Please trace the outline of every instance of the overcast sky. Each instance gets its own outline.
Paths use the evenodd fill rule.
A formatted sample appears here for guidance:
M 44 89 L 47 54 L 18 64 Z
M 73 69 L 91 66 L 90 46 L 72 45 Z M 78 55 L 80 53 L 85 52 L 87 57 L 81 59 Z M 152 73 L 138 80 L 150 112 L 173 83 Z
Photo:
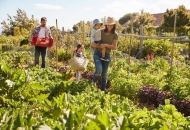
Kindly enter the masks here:
M 190 9 L 190 0 L 0 0 L 0 22 L 7 19 L 7 14 L 14 16 L 16 15 L 16 11 L 18 8 L 24 10 L 27 14 L 27 15 L 30 19 L 32 15 L 33 14 L 36 19 L 40 20 L 41 17 L 46 16 L 48 20 L 47 23 L 48 26 L 56 26 L 56 18 L 58 21 L 58 26 L 60 29 L 65 26 L 65 30 L 70 29 L 72 29 L 72 26 L 82 20 L 87 21 L 91 21 L 96 18 L 100 19 L 104 17 L 112 16 L 116 18 L 117 20 L 124 15 L 128 13 L 139 12 L 140 12 L 143 8 L 145 12 L 148 12 L 152 14 L 155 13 L 161 13 L 165 12 L 167 8 L 172 9 L 176 8 L 180 5 L 184 5 L 187 9 Z M 3 26 L 1 25 L 0 25 L 1 28 Z

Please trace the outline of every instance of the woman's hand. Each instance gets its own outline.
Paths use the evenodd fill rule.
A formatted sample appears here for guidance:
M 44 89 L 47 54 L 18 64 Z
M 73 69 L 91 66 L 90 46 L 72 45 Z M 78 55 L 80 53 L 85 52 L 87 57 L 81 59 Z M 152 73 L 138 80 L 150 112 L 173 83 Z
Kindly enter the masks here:
M 105 47 L 111 49 L 112 50 L 116 50 L 117 48 L 117 40 L 114 40 L 112 44 L 113 45 L 107 44 L 102 44 L 100 45 L 105 45 Z
M 102 49 L 108 46 L 106 45 L 108 44 L 100 44 L 100 48 Z

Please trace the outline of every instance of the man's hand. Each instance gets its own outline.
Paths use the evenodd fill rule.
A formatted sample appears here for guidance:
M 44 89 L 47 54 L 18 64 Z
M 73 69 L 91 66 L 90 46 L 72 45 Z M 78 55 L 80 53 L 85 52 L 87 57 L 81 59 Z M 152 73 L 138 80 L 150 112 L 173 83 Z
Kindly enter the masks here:
M 36 44 L 40 44 L 40 40 L 41 39 L 37 38 Z
M 49 38 L 46 38 L 46 44 L 49 44 Z

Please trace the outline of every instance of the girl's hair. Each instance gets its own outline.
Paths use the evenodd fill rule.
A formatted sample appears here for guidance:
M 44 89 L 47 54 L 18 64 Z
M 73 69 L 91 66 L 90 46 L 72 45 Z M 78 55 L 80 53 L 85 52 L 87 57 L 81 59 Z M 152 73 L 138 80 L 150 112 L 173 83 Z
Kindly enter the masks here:
M 115 34 L 116 26 L 116 24 L 114 24 L 112 29 L 111 32 L 113 34 Z M 104 33 L 105 32 L 109 31 L 108 30 L 107 25 L 105 25 Z
M 83 46 L 82 44 L 78 44 L 77 47 L 76 51 L 79 51 L 77 50 Z

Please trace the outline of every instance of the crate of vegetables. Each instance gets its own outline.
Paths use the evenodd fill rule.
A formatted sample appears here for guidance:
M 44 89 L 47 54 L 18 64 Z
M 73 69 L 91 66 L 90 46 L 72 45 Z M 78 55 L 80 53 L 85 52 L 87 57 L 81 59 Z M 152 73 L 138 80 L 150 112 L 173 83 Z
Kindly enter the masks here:
M 53 42 L 54 42 L 52 38 L 44 38 L 32 37 L 32 45 L 35 46 L 48 47 L 49 47 L 49 48 L 53 46 Z

